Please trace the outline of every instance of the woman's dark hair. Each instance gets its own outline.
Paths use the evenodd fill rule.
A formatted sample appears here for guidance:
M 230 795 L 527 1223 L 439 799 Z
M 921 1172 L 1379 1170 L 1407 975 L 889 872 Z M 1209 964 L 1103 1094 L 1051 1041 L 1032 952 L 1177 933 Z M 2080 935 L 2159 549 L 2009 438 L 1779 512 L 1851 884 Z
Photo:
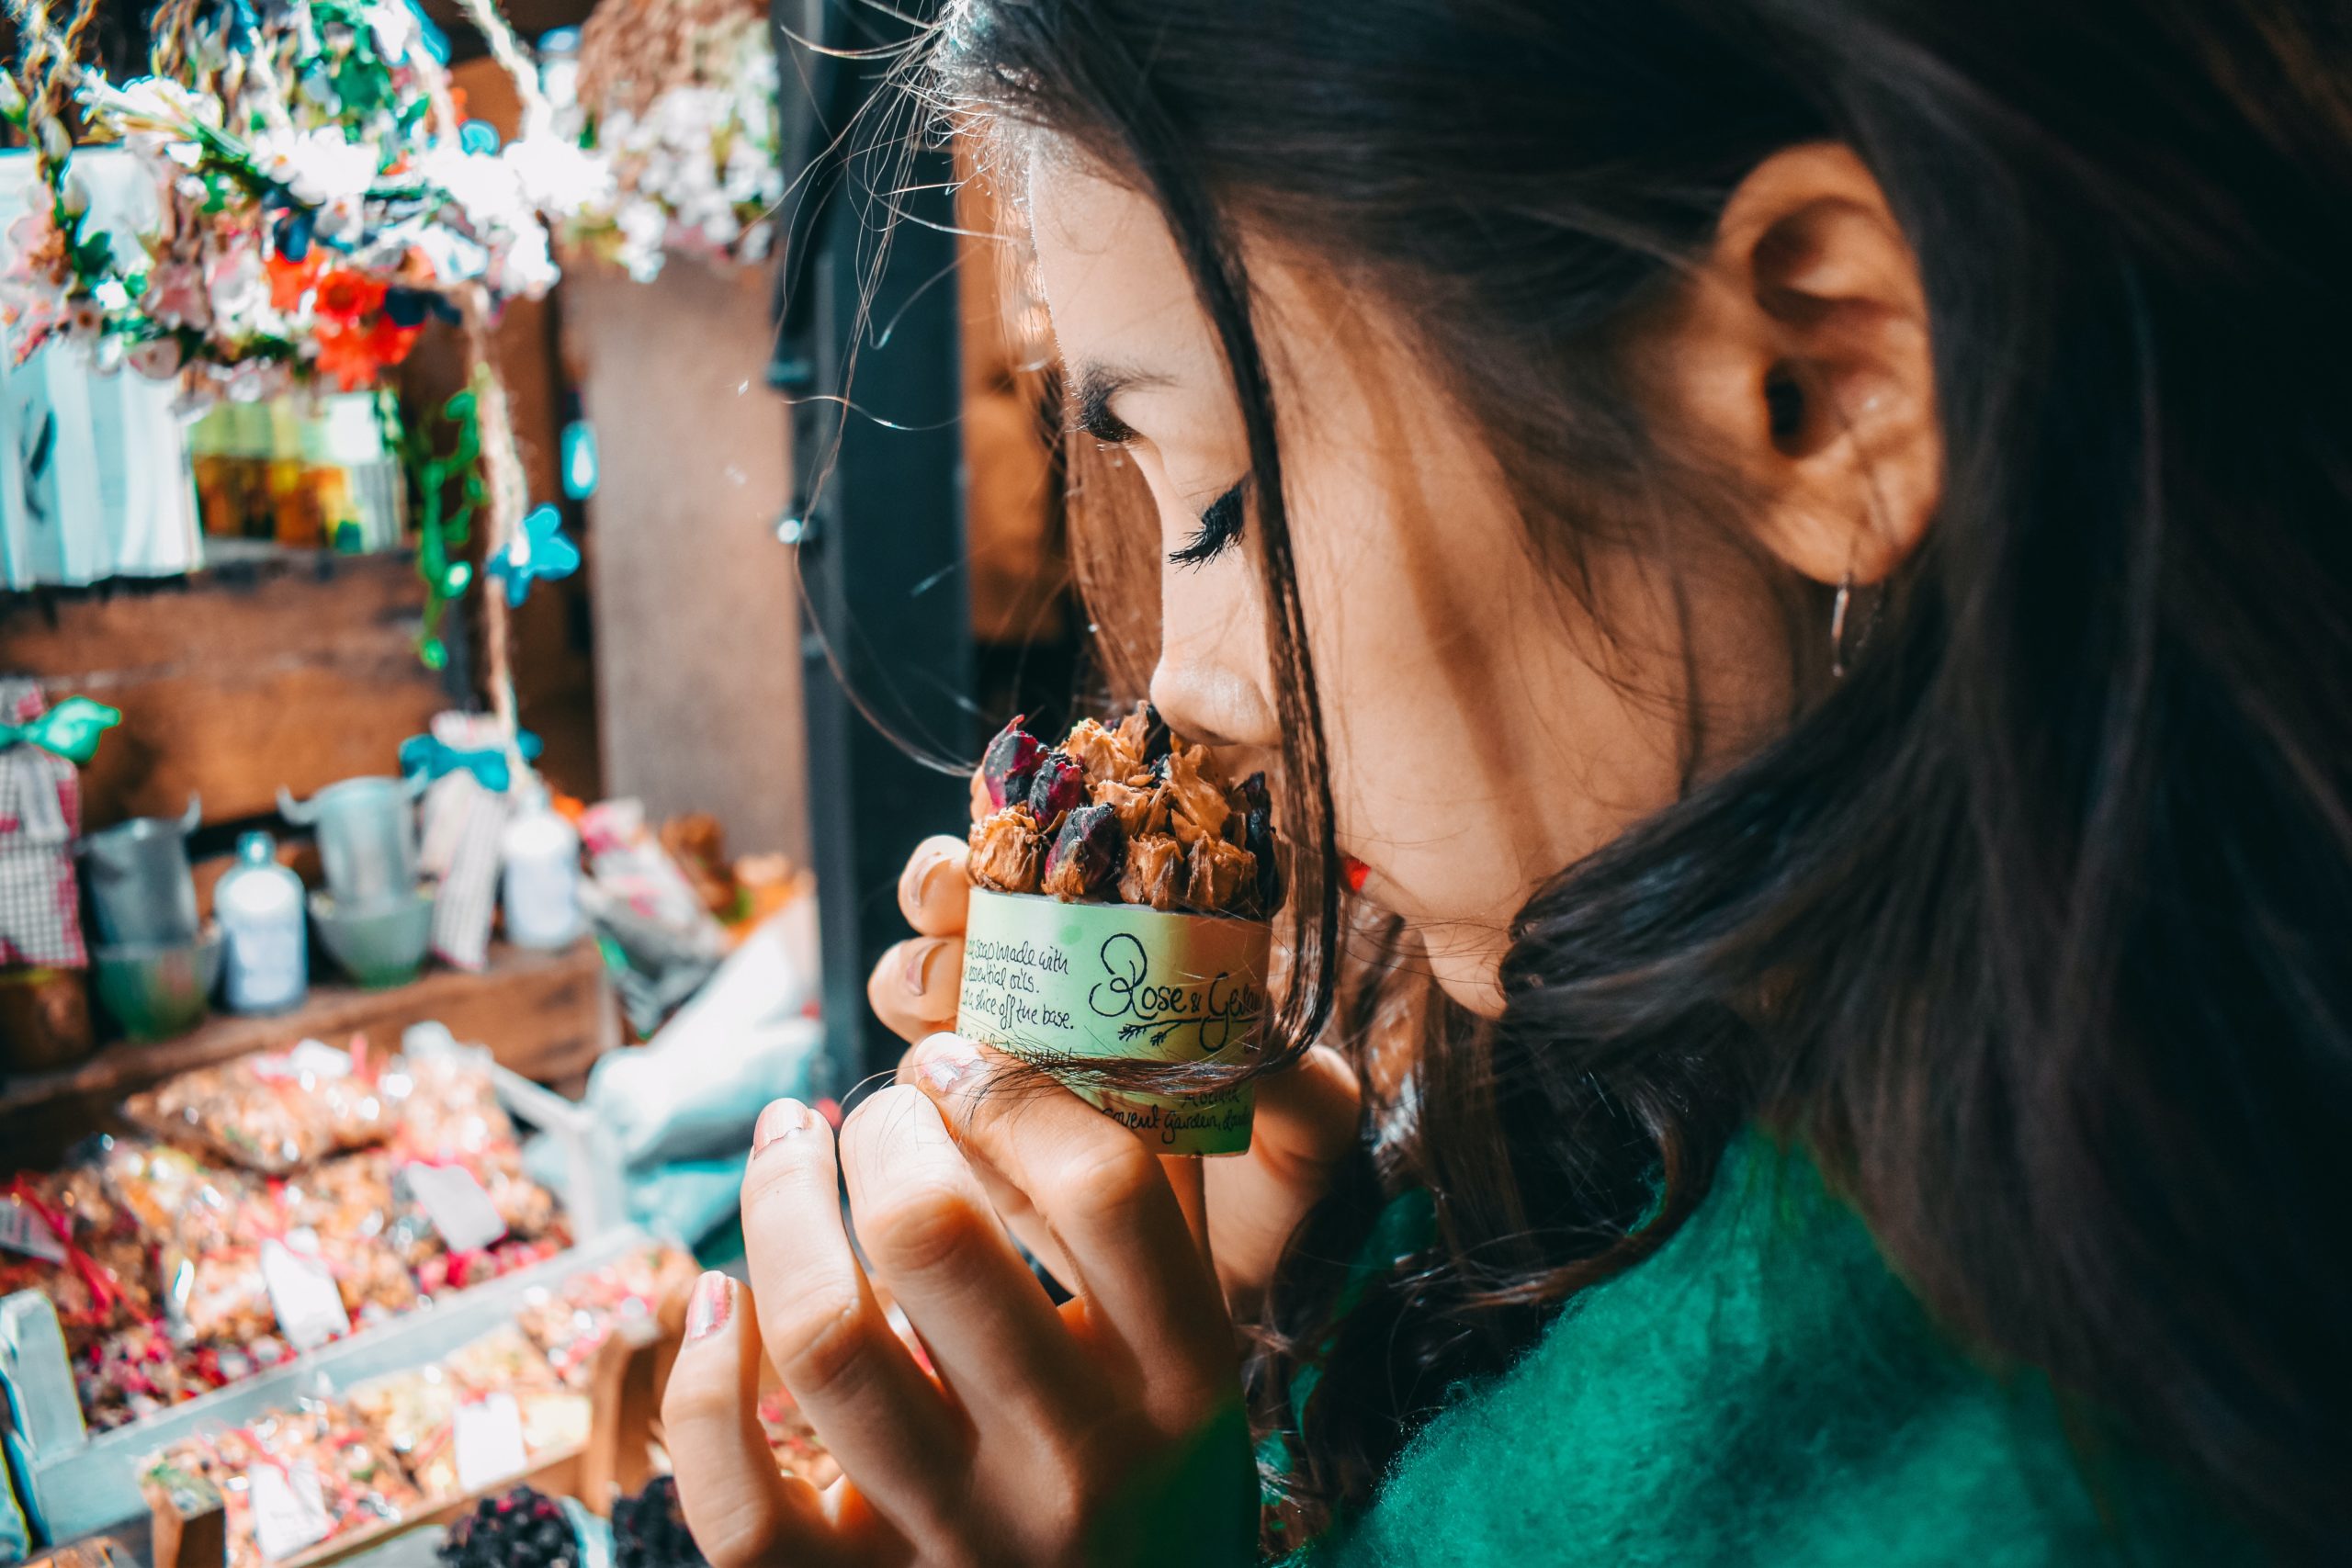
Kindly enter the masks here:
M 943 25 L 930 65 L 946 104 L 1068 137 L 1162 208 L 1223 348 L 1246 422 L 1291 756 L 1283 807 L 1302 843 L 1294 1043 L 1328 1018 L 1340 926 L 1310 650 L 1291 566 L 1276 408 L 1254 323 L 1243 236 L 1272 233 L 1392 301 L 1515 477 L 1529 524 L 1575 585 L 1577 551 L 1657 512 L 1657 491 L 1702 473 L 1630 412 L 1629 330 L 1706 248 L 1727 195 L 1774 151 L 1826 138 L 1851 145 L 1881 181 L 1923 271 L 1948 462 L 1928 540 L 1888 587 L 1849 677 L 1811 690 L 1781 737 L 1547 886 L 1517 917 L 1498 1023 L 1443 1018 L 1417 1061 L 1400 1168 L 1434 1195 L 1440 1236 L 1333 1326 L 1334 1278 L 1391 1182 L 1366 1159 L 1294 1241 L 1250 1372 L 1261 1418 L 1291 1431 L 1290 1519 L 1308 1526 L 1365 1502 L 1403 1442 L 1458 1381 L 1506 1368 L 1575 1291 L 1652 1249 L 1699 1201 L 1735 1128 L 1758 1116 L 1818 1153 L 1902 1273 L 1947 1325 L 1984 1353 L 2029 1366 L 2196 1477 L 2291 1555 L 2352 1553 L 2352 1265 L 2344 1189 L 2352 1130 L 2352 12 L 2272 0 L 968 0 Z M 1290 1378 L 1329 1340 L 1325 1372 L 1293 1428 Z M 1816 649 L 1828 616 L 1817 601 L 1792 633 Z

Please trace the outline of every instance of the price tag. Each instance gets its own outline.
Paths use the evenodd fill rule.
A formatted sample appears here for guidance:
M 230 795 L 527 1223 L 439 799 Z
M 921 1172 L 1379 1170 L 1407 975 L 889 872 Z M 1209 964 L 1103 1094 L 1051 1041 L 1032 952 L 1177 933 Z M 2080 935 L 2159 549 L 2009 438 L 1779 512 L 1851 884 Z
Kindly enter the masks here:
M 486 1247 L 505 1235 L 507 1227 L 476 1177 L 462 1168 L 412 1163 L 405 1168 L 404 1176 L 410 1190 L 452 1251 L 469 1251 Z
M 350 1076 L 354 1068 L 353 1058 L 348 1051 L 329 1045 L 318 1040 L 306 1038 L 291 1048 L 284 1058 L 292 1071 L 322 1079 L 338 1079 Z
M 63 1265 L 67 1257 L 64 1247 L 48 1223 L 29 1206 L 14 1198 L 0 1201 L 0 1247 L 54 1264 Z
M 526 1470 L 529 1462 L 519 1408 L 512 1393 L 499 1393 L 458 1405 L 454 1416 L 454 1448 L 460 1487 L 469 1493 L 483 1491 Z
M 262 1245 L 260 1265 L 282 1336 L 298 1349 L 307 1350 L 349 1333 L 351 1326 L 337 1285 L 323 1262 L 272 1238 Z
M 272 1465 L 258 1465 L 245 1473 L 257 1544 L 264 1558 L 273 1562 L 288 1559 L 324 1540 L 333 1532 L 334 1524 L 327 1509 L 320 1477 L 312 1465 L 304 1461 L 284 1469 Z

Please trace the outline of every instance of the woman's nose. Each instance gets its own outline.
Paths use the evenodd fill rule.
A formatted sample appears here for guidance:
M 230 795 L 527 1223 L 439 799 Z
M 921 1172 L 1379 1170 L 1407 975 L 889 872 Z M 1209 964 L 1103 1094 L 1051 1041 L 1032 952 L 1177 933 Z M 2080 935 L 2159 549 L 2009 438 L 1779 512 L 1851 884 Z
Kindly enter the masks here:
M 1149 696 L 1165 721 L 1184 739 L 1219 748 L 1248 747 L 1272 749 L 1279 747 L 1280 727 L 1261 682 L 1226 656 L 1229 649 L 1198 649 L 1168 640 L 1153 673 Z

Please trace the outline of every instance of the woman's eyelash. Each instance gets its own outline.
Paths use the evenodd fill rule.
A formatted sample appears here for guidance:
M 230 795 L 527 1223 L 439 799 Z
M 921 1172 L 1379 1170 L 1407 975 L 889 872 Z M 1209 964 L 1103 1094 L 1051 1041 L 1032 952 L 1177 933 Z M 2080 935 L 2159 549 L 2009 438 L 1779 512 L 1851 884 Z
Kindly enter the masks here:
M 1202 513 L 1198 529 L 1182 547 L 1167 555 L 1170 562 L 1180 567 L 1202 565 L 1222 553 L 1241 533 L 1245 517 L 1244 498 L 1246 479 L 1218 497 Z

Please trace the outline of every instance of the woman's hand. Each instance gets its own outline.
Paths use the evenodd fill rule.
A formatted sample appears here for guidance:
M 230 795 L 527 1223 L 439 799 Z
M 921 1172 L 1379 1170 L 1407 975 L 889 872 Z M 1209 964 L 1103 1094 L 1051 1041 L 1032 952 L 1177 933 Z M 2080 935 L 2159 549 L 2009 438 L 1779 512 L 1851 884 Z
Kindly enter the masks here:
M 1353 1072 L 1338 1052 L 1317 1045 L 1293 1068 L 1259 1082 L 1250 1148 L 1245 1156 L 1170 1163 L 1198 1168 L 1196 1172 L 1171 1171 L 1176 1190 L 1190 1208 L 1194 1191 L 1201 1194 L 1214 1263 L 1232 1312 L 1242 1317 L 1253 1313 L 1292 1231 L 1326 1189 L 1333 1168 L 1351 1153 L 1357 1134 L 1359 1091 Z M 961 982 L 969 887 L 963 840 L 938 835 L 918 845 L 898 885 L 901 910 L 919 935 L 888 950 L 870 976 L 867 994 L 878 1017 L 910 1043 L 954 1027 Z M 1055 1238 L 1017 1190 L 1003 1180 L 981 1151 L 973 1168 L 1014 1235 L 1066 1283 L 1073 1277 Z M 901 1063 L 899 1082 L 910 1082 L 910 1065 Z
M 825 1122 L 797 1101 L 778 1100 L 763 1114 L 742 1190 L 749 1287 L 714 1273 L 700 1280 L 663 1405 L 665 1434 L 689 1527 L 716 1568 L 752 1564 L 1238 1564 L 1254 1561 L 1257 1506 L 1230 1321 L 1159 1159 L 1128 1131 L 1058 1088 L 1023 1084 L 990 1093 L 988 1058 L 958 1036 L 938 1035 L 914 1054 L 911 1084 L 884 1089 L 853 1112 L 836 1143 Z M 754 1414 L 763 1352 L 844 1472 L 824 1493 L 778 1472 Z M 1012 1247 L 965 1151 L 983 1159 L 1057 1238 L 1074 1299 L 1057 1309 Z M 903 1307 L 935 1371 L 926 1370 L 885 1320 L 877 1282 Z M 854 1252 L 837 1193 L 837 1163 L 846 1182 L 859 1250 Z

